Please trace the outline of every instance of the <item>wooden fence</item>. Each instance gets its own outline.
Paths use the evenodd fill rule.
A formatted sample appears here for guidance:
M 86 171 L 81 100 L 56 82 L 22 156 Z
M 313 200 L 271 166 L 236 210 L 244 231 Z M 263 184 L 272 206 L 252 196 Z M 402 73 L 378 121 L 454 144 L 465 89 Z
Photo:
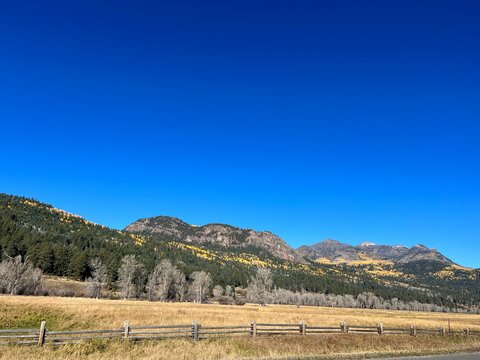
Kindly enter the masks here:
M 253 322 L 249 325 L 227 326 L 203 326 L 195 320 L 192 324 L 176 325 L 142 326 L 131 326 L 129 322 L 125 321 L 123 327 L 115 329 L 99 330 L 52 331 L 47 329 L 46 322 L 42 321 L 38 329 L 12 329 L 0 330 L 0 345 L 37 345 L 42 346 L 46 344 L 59 345 L 77 343 L 88 340 L 101 339 L 114 339 L 128 341 L 155 340 L 178 338 L 185 338 L 197 341 L 207 338 L 217 337 L 240 336 L 252 337 L 274 335 L 293 335 L 300 336 L 326 334 L 349 334 L 404 335 L 416 336 L 421 335 L 434 335 L 445 336 L 449 335 L 466 336 L 480 336 L 480 331 L 473 331 L 467 328 L 462 331 L 452 332 L 447 332 L 444 327 L 435 329 L 417 328 L 414 324 L 407 328 L 385 328 L 381 323 L 374 326 L 349 325 L 344 322 L 337 326 L 320 326 L 308 325 L 303 321 L 297 324 L 263 323 Z

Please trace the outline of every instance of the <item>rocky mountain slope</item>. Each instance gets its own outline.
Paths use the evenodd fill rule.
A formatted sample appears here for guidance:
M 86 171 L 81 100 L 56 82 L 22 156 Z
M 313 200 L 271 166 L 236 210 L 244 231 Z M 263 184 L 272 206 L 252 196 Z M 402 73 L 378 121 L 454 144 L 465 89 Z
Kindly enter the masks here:
M 403 246 L 378 245 L 366 242 L 356 246 L 349 245 L 335 240 L 327 240 L 311 245 L 302 246 L 295 250 L 278 236 L 266 231 L 257 231 L 250 229 L 244 229 L 224 224 L 209 224 L 201 226 L 191 225 L 177 218 L 166 216 L 158 216 L 149 218 L 140 219 L 127 226 L 124 230 L 131 233 L 154 235 L 200 245 L 205 244 L 212 244 L 225 247 L 239 247 L 253 246 L 263 249 L 275 257 L 285 260 L 304 264 L 308 261 L 321 262 L 348 263 L 372 261 L 385 261 L 395 263 L 405 263 L 423 260 L 434 261 L 447 265 L 453 265 L 452 261 L 434 249 L 421 245 L 416 245 L 410 248 Z
M 454 264 L 452 261 L 440 253 L 435 249 L 431 249 L 422 245 L 416 245 L 410 248 L 403 246 L 378 245 L 371 243 L 363 243 L 357 246 L 342 243 L 335 240 L 327 240 L 308 246 L 302 246 L 297 249 L 297 253 L 306 259 L 313 261 L 326 261 L 336 263 L 346 263 L 366 261 L 386 261 L 394 263 L 405 263 L 425 260 L 426 261 L 433 261 L 448 265 Z
M 188 243 L 203 244 L 209 243 L 226 247 L 239 247 L 254 246 L 265 250 L 276 257 L 285 260 L 300 263 L 306 263 L 305 259 L 301 256 L 291 247 L 286 242 L 276 235 L 267 231 L 257 231 L 250 229 L 243 229 L 224 224 L 209 224 L 201 226 L 197 226 L 191 225 L 177 218 L 165 216 L 157 216 L 159 217 L 146 218 L 138 220 L 123 229 L 128 232 L 161 236 L 167 238 L 167 237 Z

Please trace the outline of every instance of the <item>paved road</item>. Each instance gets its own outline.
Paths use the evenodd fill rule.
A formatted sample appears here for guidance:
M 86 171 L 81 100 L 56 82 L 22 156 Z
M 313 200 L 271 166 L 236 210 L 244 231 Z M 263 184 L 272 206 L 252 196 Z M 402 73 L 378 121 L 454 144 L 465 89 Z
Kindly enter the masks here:
M 429 356 L 413 357 L 409 357 L 393 358 L 389 360 L 480 360 L 480 353 L 475 353 L 473 354 L 465 354 L 457 355 L 453 354 L 449 355 Z

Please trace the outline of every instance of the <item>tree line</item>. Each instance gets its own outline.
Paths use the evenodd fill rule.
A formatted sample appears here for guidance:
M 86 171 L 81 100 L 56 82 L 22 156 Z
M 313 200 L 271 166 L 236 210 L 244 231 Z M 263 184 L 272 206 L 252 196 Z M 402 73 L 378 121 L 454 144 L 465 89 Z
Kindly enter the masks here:
M 230 285 L 224 287 L 218 284 L 214 286 L 211 274 L 204 271 L 198 271 L 191 273 L 188 277 L 167 259 L 162 260 L 153 270 L 150 274 L 146 274 L 144 265 L 138 261 L 134 255 L 128 255 L 122 258 L 117 283 L 117 292 L 123 300 L 144 299 L 151 301 L 170 301 L 183 302 L 187 301 L 199 303 L 216 302 L 223 304 L 243 304 L 247 302 L 254 303 L 265 306 L 271 304 L 349 308 L 401 310 L 436 312 L 471 312 L 480 313 L 480 307 L 472 307 L 468 309 L 450 308 L 433 304 L 425 304 L 417 301 L 405 302 L 397 298 L 389 299 L 384 299 L 369 292 L 353 295 L 339 295 L 307 292 L 307 291 L 296 292 L 275 286 L 271 270 L 264 268 L 258 268 L 255 275 L 251 277 L 246 288 L 236 288 Z M 0 263 L 0 293 L 12 295 L 40 295 L 45 294 L 42 290 L 43 276 L 41 270 L 33 266 L 31 261 L 20 256 L 9 257 Z M 85 296 L 100 299 L 108 286 L 107 268 L 99 258 L 94 258 L 90 262 L 92 276 L 86 279 L 86 291 Z
M 144 265 L 138 261 L 135 255 L 127 255 L 122 258 L 118 272 L 118 278 L 116 282 L 116 287 L 121 297 L 126 300 L 141 298 L 145 298 L 151 301 L 193 301 L 199 303 L 205 302 L 210 296 L 210 292 L 212 284 L 212 278 L 210 274 L 204 271 L 195 271 L 189 275 L 190 282 L 187 280 L 187 276 L 167 259 L 163 259 L 159 264 L 155 266 L 151 273 L 147 274 Z M 92 277 L 86 278 L 87 286 L 87 296 L 92 297 L 99 298 L 102 292 L 102 288 L 106 287 L 108 283 L 107 270 L 99 258 L 94 258 L 90 263 L 92 270 Z

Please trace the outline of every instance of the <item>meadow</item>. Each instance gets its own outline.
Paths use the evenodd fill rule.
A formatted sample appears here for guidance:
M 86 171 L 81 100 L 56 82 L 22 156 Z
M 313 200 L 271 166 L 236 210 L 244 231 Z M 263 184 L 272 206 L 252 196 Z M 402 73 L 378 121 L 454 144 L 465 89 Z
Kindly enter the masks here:
M 411 312 L 399 311 L 286 306 L 282 305 L 257 306 L 248 304 L 243 306 L 209 304 L 171 303 L 76 298 L 44 297 L 0 296 L 0 329 L 38 327 L 41 320 L 47 320 L 47 328 L 51 330 L 94 329 L 116 329 L 123 325 L 124 320 L 129 320 L 132 326 L 145 325 L 188 324 L 197 319 L 203 326 L 226 325 L 248 325 L 253 320 L 260 322 L 298 323 L 302 320 L 311 325 L 336 326 L 344 321 L 351 325 L 375 325 L 381 321 L 385 327 L 407 327 L 414 323 L 419 328 L 437 328 L 450 326 L 452 331 L 459 331 L 467 327 L 473 330 L 480 330 L 480 315 L 466 314 Z M 480 350 L 480 337 L 448 336 L 444 338 L 439 336 L 375 335 L 339 334 L 335 335 L 288 336 L 284 337 L 268 336 L 255 338 L 243 337 L 227 339 L 209 339 L 194 343 L 189 340 L 170 340 L 135 343 L 93 341 L 85 344 L 43 348 L 7 347 L 0 353 L 0 359 L 45 359 L 55 357 L 70 359 L 84 358 L 99 359 L 103 358 L 120 359 L 211 359 L 288 358 L 327 358 L 333 354 L 347 358 L 364 358 L 380 354 L 398 355 Z

